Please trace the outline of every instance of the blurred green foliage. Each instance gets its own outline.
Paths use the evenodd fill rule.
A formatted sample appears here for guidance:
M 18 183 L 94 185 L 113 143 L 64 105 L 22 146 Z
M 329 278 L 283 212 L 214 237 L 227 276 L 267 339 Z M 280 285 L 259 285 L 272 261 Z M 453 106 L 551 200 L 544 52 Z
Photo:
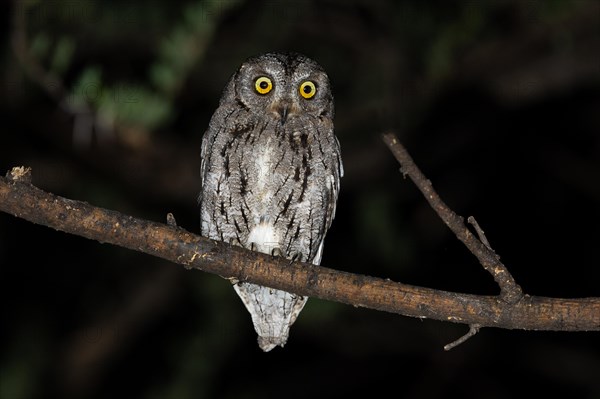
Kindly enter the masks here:
M 68 89 L 68 99 L 75 106 L 89 105 L 97 114 L 97 118 L 112 127 L 124 127 L 128 133 L 134 132 L 148 134 L 167 123 L 173 115 L 173 102 L 195 66 L 202 61 L 222 14 L 240 2 L 233 0 L 225 1 L 203 1 L 191 2 L 183 7 L 179 21 L 174 24 L 171 32 L 160 41 L 155 60 L 149 64 L 148 79 L 126 80 L 115 80 L 109 83 L 102 81 L 102 65 L 85 65 Z M 39 27 L 58 22 L 53 18 L 57 16 L 82 24 L 94 23 L 94 18 L 99 11 L 99 3 L 82 1 L 74 9 L 71 1 L 53 1 L 52 5 L 59 9 L 53 9 L 46 4 L 32 1 L 24 3 L 21 11 L 26 15 L 47 16 L 49 21 L 39 18 L 35 18 L 36 31 L 28 50 L 51 73 L 61 80 L 66 81 L 67 73 L 73 71 L 73 56 L 80 46 L 85 46 L 84 42 L 77 37 L 64 35 L 56 37 L 52 31 Z M 110 12 L 117 14 L 130 4 L 121 5 L 114 3 L 115 10 Z M 35 9 L 43 6 L 43 11 Z M 103 12 L 111 10 L 107 7 Z

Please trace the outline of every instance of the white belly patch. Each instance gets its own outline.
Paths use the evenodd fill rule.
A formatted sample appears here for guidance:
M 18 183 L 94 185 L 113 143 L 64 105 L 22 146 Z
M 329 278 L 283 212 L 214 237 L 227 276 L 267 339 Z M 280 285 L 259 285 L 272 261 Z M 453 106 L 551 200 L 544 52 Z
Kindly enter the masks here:
M 267 222 L 263 222 L 252 228 L 249 234 L 247 246 L 249 249 L 252 242 L 254 245 L 253 250 L 268 254 L 272 254 L 273 250 L 280 247 L 279 242 L 279 238 L 273 226 Z

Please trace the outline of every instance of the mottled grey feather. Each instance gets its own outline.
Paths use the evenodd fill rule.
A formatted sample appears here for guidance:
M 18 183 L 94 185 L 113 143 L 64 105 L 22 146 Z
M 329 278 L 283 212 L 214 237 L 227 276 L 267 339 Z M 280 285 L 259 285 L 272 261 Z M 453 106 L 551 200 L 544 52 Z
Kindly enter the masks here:
M 320 264 L 325 234 L 332 222 L 335 212 L 341 177 L 343 172 L 338 141 L 333 132 L 333 100 L 327 75 L 317 63 L 299 54 L 279 54 L 271 53 L 247 60 L 233 76 L 228 83 L 203 139 L 201 172 L 202 186 L 200 197 L 202 235 L 262 252 L 315 264 Z M 293 294 L 239 281 L 234 287 L 250 312 L 263 350 L 267 351 L 278 345 L 283 346 L 287 339 L 290 327 L 306 302 L 306 298 Z M 267 94 L 259 94 L 255 86 L 258 77 L 267 76 L 272 81 L 273 89 Z M 299 86 L 307 80 L 313 82 L 316 88 L 314 97 L 307 99 L 300 95 Z

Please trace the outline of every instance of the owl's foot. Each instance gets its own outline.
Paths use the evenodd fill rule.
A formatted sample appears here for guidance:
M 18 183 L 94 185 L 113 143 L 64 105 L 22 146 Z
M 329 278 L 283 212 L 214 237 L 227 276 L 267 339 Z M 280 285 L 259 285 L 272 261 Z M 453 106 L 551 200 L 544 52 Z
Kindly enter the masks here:
M 239 281 L 241 280 L 236 279 L 238 278 L 233 277 L 230 277 L 226 279 L 229 280 L 232 285 L 236 285 L 241 282 Z
M 297 261 L 299 262 L 303 262 L 303 257 L 301 253 L 295 253 L 290 259 L 290 264 L 291 264 Z
M 229 244 L 232 245 L 243 247 L 243 246 L 239 240 L 238 238 L 230 238 L 229 240 Z
M 284 255 L 282 251 L 277 245 L 276 243 L 267 243 L 262 245 L 254 242 L 250 242 L 249 244 L 249 248 L 251 251 L 260 252 L 264 253 L 269 254 L 274 257 L 283 257 Z
M 284 256 L 283 253 L 280 248 L 276 247 L 271 250 L 271 256 L 276 257 L 282 257 Z

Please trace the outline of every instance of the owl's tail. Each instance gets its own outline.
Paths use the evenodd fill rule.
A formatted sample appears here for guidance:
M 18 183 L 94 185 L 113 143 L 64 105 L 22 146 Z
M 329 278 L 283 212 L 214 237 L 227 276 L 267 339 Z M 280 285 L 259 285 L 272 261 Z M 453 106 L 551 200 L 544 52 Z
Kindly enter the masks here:
M 283 347 L 287 341 L 290 327 L 295 321 L 298 315 L 304 306 L 308 298 L 287 292 L 249 283 L 238 283 L 233 286 L 251 315 L 254 327 L 258 335 L 258 344 L 263 351 L 267 352 L 278 346 Z

